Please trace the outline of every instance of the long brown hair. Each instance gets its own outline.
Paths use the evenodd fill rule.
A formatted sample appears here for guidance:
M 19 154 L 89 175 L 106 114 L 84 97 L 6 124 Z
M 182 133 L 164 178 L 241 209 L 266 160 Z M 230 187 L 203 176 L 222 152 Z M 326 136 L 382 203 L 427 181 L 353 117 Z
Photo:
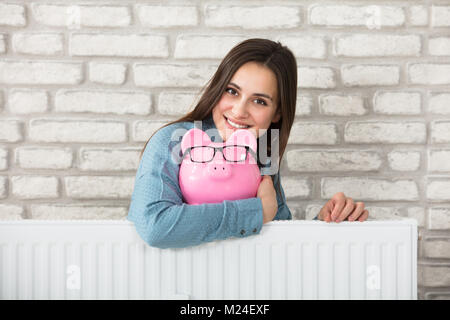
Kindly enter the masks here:
M 182 122 L 191 122 L 203 120 L 210 116 L 214 107 L 216 106 L 225 91 L 235 72 L 244 64 L 248 62 L 257 62 L 273 71 L 277 80 L 278 91 L 277 112 L 282 113 L 279 121 L 270 125 L 266 132 L 268 144 L 267 142 L 268 155 L 271 155 L 270 145 L 271 137 L 270 135 L 271 129 L 279 129 L 279 158 L 278 169 L 280 166 L 283 155 L 286 148 L 291 128 L 293 124 L 295 116 L 297 89 L 297 64 L 293 53 L 279 42 L 275 42 L 267 39 L 253 38 L 241 42 L 231 49 L 221 62 L 217 70 L 213 76 L 206 84 L 202 91 L 201 97 L 193 110 L 177 120 L 168 123 L 161 127 L 160 129 L 172 124 Z M 140 155 L 141 157 L 147 145 L 154 133 L 146 143 Z M 259 148 L 259 137 L 258 140 L 257 138 Z

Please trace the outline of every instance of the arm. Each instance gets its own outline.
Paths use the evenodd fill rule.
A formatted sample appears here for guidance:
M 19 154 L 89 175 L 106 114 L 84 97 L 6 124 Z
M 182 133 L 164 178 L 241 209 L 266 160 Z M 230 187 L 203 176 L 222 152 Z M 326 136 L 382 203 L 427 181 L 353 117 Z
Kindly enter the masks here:
M 170 142 L 169 131 L 166 127 L 158 131 L 149 142 L 144 153 L 137 173 L 128 215 L 128 220 L 133 221 L 139 235 L 151 246 L 162 248 L 176 248 L 192 246 L 211 241 L 225 239 L 231 237 L 244 237 L 259 233 L 262 227 L 262 204 L 260 198 L 252 198 L 212 204 L 190 205 L 183 203 L 182 196 L 178 181 L 179 165 L 171 159 L 171 145 L 178 142 Z

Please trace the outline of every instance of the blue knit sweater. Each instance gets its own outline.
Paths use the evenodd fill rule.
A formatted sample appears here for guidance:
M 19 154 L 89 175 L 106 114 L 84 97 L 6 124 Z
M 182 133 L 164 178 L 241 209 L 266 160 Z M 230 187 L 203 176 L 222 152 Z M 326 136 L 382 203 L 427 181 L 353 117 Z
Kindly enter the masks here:
M 182 137 L 185 132 L 197 125 L 191 122 L 182 122 L 173 124 L 158 130 L 150 140 L 145 149 L 136 174 L 134 187 L 127 219 L 133 222 L 138 233 L 146 243 L 153 247 L 164 248 L 178 248 L 198 245 L 207 242 L 235 237 L 241 238 L 257 234 L 261 231 L 263 224 L 262 203 L 259 197 L 211 204 L 191 205 L 184 203 L 178 181 L 179 163 L 172 158 L 179 148 Z M 287 205 L 283 189 L 281 187 L 281 198 L 277 192 L 278 210 L 274 220 L 288 220 L 292 219 L 291 213 Z M 217 129 L 211 115 L 201 123 L 203 131 Z M 272 177 L 275 186 L 279 177 L 279 173 Z M 216 130 L 213 137 L 221 137 Z

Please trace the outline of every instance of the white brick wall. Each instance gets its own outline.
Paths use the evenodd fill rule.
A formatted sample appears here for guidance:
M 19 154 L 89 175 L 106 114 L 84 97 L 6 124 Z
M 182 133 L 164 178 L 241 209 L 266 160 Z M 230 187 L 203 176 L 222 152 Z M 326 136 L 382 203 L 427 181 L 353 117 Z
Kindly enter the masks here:
M 444 1 L 292 1 L 259 0 L 226 2 L 193 0 L 145 1 L 72 1 L 68 4 L 57 0 L 37 1 L 12 0 L 0 2 L 0 219 L 124 219 L 127 213 L 141 148 L 156 129 L 192 109 L 202 86 L 209 80 L 223 57 L 235 44 L 249 37 L 260 37 L 280 41 L 293 51 L 298 63 L 298 93 L 296 117 L 282 166 L 282 182 L 294 219 L 313 218 L 328 198 L 338 191 L 365 202 L 371 217 L 381 219 L 393 216 L 412 217 L 418 221 L 421 238 L 419 245 L 419 299 L 450 299 L 450 1 Z

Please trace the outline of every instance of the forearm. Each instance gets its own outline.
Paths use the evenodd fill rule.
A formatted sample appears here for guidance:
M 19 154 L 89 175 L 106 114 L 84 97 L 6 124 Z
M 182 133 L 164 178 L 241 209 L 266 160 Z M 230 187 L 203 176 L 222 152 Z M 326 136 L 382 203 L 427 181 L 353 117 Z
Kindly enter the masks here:
M 174 205 L 167 202 L 159 201 L 151 205 L 139 208 L 137 206 L 131 207 L 129 220 L 133 221 L 139 234 L 150 246 L 162 248 L 178 248 L 198 245 L 207 242 L 225 239 L 231 237 L 244 237 L 259 233 L 262 226 L 262 204 L 258 198 L 245 199 L 212 204 L 190 205 L 184 203 L 180 205 Z

